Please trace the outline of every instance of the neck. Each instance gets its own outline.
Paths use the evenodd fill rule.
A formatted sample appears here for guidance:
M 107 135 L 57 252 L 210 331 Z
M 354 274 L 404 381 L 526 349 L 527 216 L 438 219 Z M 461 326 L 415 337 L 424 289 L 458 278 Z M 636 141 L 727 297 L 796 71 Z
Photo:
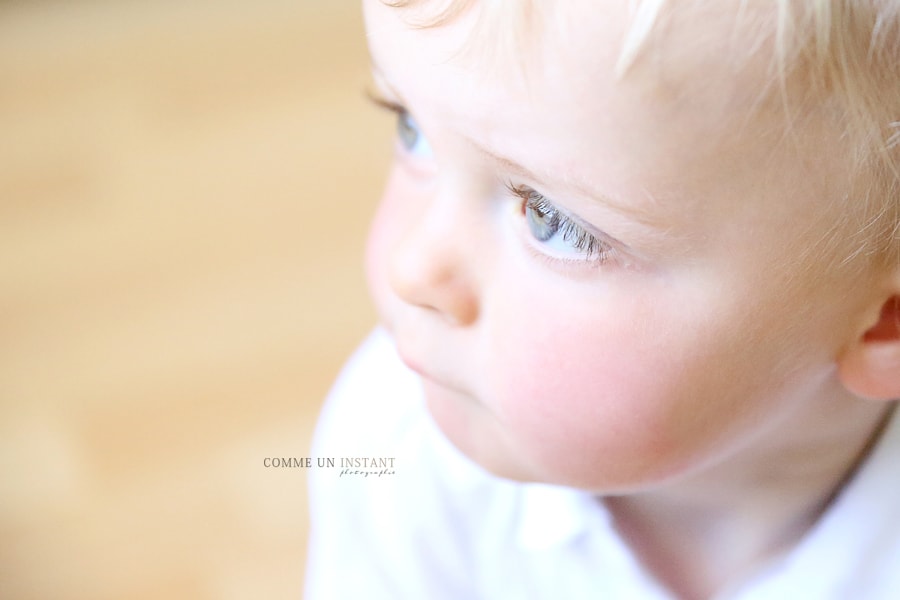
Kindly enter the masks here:
M 790 443 L 777 443 L 784 435 L 761 440 L 760 451 L 721 463 L 688 480 L 660 490 L 628 496 L 610 497 L 605 500 L 622 536 L 645 566 L 664 584 L 684 600 L 706 599 L 750 574 L 757 567 L 794 547 L 819 519 L 874 446 L 889 416 L 889 409 L 881 404 L 856 401 L 822 427 L 810 427 L 810 421 L 786 424 Z M 811 432 L 801 439 L 796 437 L 798 431 Z M 823 426 L 820 415 L 812 420 Z

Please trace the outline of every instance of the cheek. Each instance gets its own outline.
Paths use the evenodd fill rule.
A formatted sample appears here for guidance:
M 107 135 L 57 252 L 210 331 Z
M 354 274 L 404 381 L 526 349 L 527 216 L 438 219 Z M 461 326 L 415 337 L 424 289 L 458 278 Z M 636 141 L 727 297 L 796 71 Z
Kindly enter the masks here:
M 711 359 L 712 348 L 700 340 L 711 335 L 700 318 L 659 307 L 683 305 L 679 303 L 615 303 L 609 299 L 574 307 L 570 299 L 563 318 L 534 319 L 534 315 L 555 315 L 554 306 L 565 306 L 563 299 L 545 306 L 534 301 L 507 314 L 493 337 L 497 345 L 490 354 L 504 359 L 492 362 L 488 376 L 490 388 L 485 395 L 493 403 L 490 408 L 515 441 L 519 452 L 543 480 L 586 488 L 626 486 L 639 481 L 658 481 L 687 468 L 702 451 L 719 442 L 732 423 L 733 401 L 716 395 L 717 378 L 708 373 L 710 363 L 734 376 L 742 376 L 740 364 Z M 708 427 L 713 421 L 722 427 Z
M 630 464 L 667 451 L 669 431 L 665 426 L 668 401 L 678 392 L 671 376 L 658 367 L 650 377 L 645 366 L 654 363 L 657 357 L 640 352 L 635 340 L 622 327 L 604 328 L 595 323 L 582 321 L 578 330 L 530 328 L 530 339 L 506 347 L 502 354 L 508 359 L 493 368 L 495 388 L 487 395 L 495 400 L 500 419 L 521 443 L 522 450 L 533 464 L 549 471 L 542 476 L 568 478 L 596 470 L 597 457 L 603 457 L 603 462 L 632 472 L 636 465 Z

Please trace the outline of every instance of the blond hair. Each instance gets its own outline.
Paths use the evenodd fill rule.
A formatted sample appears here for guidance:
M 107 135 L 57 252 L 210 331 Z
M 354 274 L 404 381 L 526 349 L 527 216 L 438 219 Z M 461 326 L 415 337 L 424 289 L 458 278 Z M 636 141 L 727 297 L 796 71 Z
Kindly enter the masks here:
M 900 0 L 774 0 L 775 9 L 771 28 L 759 33 L 769 38 L 775 49 L 770 88 L 783 90 L 786 106 L 793 101 L 784 92 L 787 80 L 801 78 L 805 104 L 814 99 L 832 101 L 837 108 L 837 118 L 857 172 L 870 174 L 872 183 L 857 191 L 860 197 L 852 199 L 865 205 L 866 222 L 859 225 L 867 240 L 859 251 L 887 258 L 892 266 L 900 265 Z M 619 76 L 624 77 L 641 56 L 666 13 L 676 14 L 704 5 L 704 0 L 679 3 L 675 0 L 631 0 L 632 19 L 622 47 L 616 69 Z M 388 6 L 411 9 L 408 20 L 413 27 L 436 27 L 454 19 L 474 5 L 476 0 L 381 0 Z M 534 26 L 540 17 L 541 2 L 535 0 L 479 0 L 482 10 L 480 18 L 495 29 L 508 23 L 508 18 L 499 18 L 504 9 L 514 5 L 517 10 L 513 27 Z M 735 0 L 736 11 L 741 14 L 748 6 L 751 0 Z

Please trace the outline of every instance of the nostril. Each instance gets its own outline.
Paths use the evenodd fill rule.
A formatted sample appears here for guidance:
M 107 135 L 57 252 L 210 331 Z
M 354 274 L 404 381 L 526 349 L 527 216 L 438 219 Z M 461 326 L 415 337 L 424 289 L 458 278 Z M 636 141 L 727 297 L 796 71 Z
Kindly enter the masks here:
M 444 312 L 445 317 L 455 326 L 467 326 L 471 325 L 477 321 L 479 310 L 479 303 L 477 298 L 469 289 L 461 290 L 454 296 L 454 304 L 448 307 Z
M 888 341 L 900 339 L 900 296 L 894 296 L 887 301 L 882 308 L 878 322 L 865 333 L 865 341 Z

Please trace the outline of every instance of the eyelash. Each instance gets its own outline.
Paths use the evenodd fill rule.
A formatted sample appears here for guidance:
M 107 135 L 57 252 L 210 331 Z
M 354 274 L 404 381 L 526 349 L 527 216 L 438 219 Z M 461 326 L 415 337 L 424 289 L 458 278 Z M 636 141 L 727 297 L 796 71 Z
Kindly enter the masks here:
M 367 89 L 365 92 L 365 97 L 377 107 L 384 109 L 400 117 L 408 116 L 409 114 L 408 110 L 402 105 L 396 102 L 387 99 L 378 94 L 377 92 Z
M 528 209 L 537 211 L 543 215 L 547 215 L 558 229 L 558 235 L 574 249 L 583 254 L 584 258 L 572 259 L 553 257 L 551 260 L 575 264 L 589 263 L 598 265 L 608 262 L 612 256 L 613 248 L 610 244 L 600 239 L 587 231 L 573 219 L 563 213 L 543 195 L 530 187 L 507 182 L 506 187 L 514 195 L 522 200 L 521 214 L 525 215 Z
M 387 99 L 378 92 L 370 87 L 366 87 L 363 92 L 365 98 L 377 106 L 398 114 L 405 114 L 408 112 L 404 106 L 394 101 Z

